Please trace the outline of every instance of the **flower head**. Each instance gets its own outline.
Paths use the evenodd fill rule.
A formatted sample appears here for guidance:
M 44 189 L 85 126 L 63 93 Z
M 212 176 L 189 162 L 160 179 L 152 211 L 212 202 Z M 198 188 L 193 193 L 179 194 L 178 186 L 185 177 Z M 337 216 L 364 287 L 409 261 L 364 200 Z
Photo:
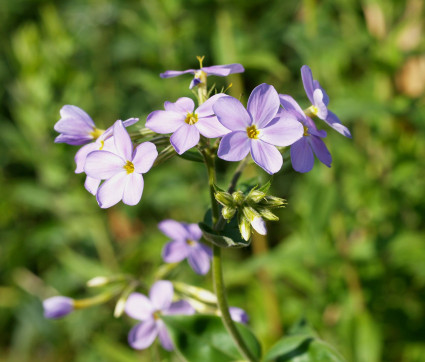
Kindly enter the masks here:
M 230 315 L 233 321 L 238 322 L 243 324 L 247 324 L 249 320 L 249 317 L 247 313 L 242 309 L 238 307 L 234 307 L 232 305 L 229 309 Z
M 101 150 L 92 152 L 87 155 L 84 170 L 89 177 L 98 180 L 106 180 L 100 186 L 97 192 L 97 200 L 101 208 L 107 208 L 113 206 L 121 200 L 128 205 L 136 205 L 140 200 L 142 195 L 144 183 L 142 174 L 148 172 L 152 166 L 158 154 L 156 147 L 152 142 L 143 142 L 134 149 L 129 135 L 124 126 L 122 121 L 116 121 L 113 127 L 113 136 L 115 151 L 109 151 Z
M 172 240 L 163 247 L 162 256 L 165 262 L 170 263 L 175 263 L 187 259 L 189 264 L 197 274 L 205 275 L 210 270 L 210 260 L 212 257 L 212 252 L 209 247 L 199 242 L 202 236 L 202 232 L 197 224 L 190 224 L 182 223 L 169 219 L 161 222 L 158 226 L 161 231 Z
M 312 105 L 308 110 L 311 114 L 316 116 L 323 120 L 330 126 L 343 135 L 351 138 L 351 134 L 347 127 L 342 125 L 338 117 L 332 112 L 327 108 L 330 99 L 318 81 L 313 79 L 312 72 L 310 68 L 306 65 L 301 66 L 301 72 L 303 85 L 307 96 L 312 104 Z
M 43 301 L 44 317 L 51 319 L 57 319 L 65 316 L 73 311 L 74 307 L 74 300 L 68 297 L 60 296 L 56 296 L 47 299 Z
M 167 102 L 164 105 L 165 111 L 160 110 L 152 112 L 148 117 L 146 123 L 146 127 L 157 133 L 164 134 L 173 133 L 169 140 L 178 154 L 183 154 L 184 152 L 198 144 L 200 138 L 200 134 L 208 138 L 214 138 L 219 137 L 229 132 L 217 119 L 214 114 L 212 107 L 217 100 L 225 96 L 225 94 L 219 93 L 210 98 L 195 110 L 195 105 L 192 99 L 185 97 L 179 98 L 175 103 Z
M 162 280 L 157 282 L 150 288 L 149 297 L 139 293 L 132 293 L 127 300 L 125 306 L 125 311 L 129 316 L 142 322 L 132 328 L 128 336 L 129 345 L 136 349 L 144 349 L 149 347 L 158 335 L 161 345 L 167 350 L 173 350 L 174 347 L 168 332 L 161 318 L 161 315 L 170 315 L 174 314 L 189 315 L 194 314 L 195 310 L 187 301 L 183 300 L 172 302 L 174 292 L 172 282 Z
M 273 174 L 280 170 L 283 162 L 281 154 L 275 146 L 288 146 L 303 136 L 303 128 L 293 115 L 287 112 L 278 113 L 280 103 L 278 94 L 272 86 L 265 84 L 261 84 L 252 91 L 248 101 L 247 109 L 235 98 L 228 96 L 217 100 L 213 107 L 214 112 L 221 123 L 231 131 L 222 138 L 218 152 L 219 157 L 228 161 L 240 161 L 250 152 L 253 160 L 269 174 Z

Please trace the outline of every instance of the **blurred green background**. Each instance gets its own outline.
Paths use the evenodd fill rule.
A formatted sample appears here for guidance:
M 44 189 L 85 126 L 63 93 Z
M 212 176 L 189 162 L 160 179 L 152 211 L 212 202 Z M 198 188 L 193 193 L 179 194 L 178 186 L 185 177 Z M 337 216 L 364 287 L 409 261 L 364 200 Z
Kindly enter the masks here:
M 78 148 L 54 142 L 53 126 L 63 104 L 75 104 L 88 112 L 100 128 L 110 126 L 115 120 L 138 116 L 143 123 L 150 111 L 162 108 L 163 101 L 189 95 L 190 76 L 161 80 L 158 73 L 170 69 L 180 70 L 197 67 L 196 55 L 206 55 L 204 65 L 242 63 L 247 72 L 227 78 L 209 78 L 220 87 L 232 82 L 231 95 L 245 99 L 254 87 L 262 81 L 274 85 L 279 92 L 293 95 L 304 108 L 307 104 L 298 69 L 307 63 L 330 97 L 330 107 L 352 131 L 353 140 L 346 139 L 321 123 L 317 125 L 329 131 L 326 141 L 334 158 L 332 169 L 318 163 L 309 174 L 297 174 L 290 169 L 274 177 L 274 194 L 288 199 L 288 207 L 278 213 L 282 221 L 270 225 L 268 240 L 257 238 L 249 249 L 225 251 L 225 279 L 228 284 L 230 304 L 246 309 L 264 347 L 268 348 L 296 322 L 304 316 L 326 341 L 335 346 L 350 361 L 425 361 L 425 69 L 424 2 L 420 0 L 325 0 L 321 1 L 201 0 L 61 0 L 3 0 L 0 6 L 0 283 L 0 361 L 145 361 L 174 358 L 156 347 L 144 352 L 133 351 L 126 343 L 127 333 L 136 321 L 112 318 L 113 304 L 75 312 L 60 321 L 45 320 L 42 315 L 41 299 L 57 294 L 81 298 L 90 294 L 83 284 L 91 277 L 123 272 L 139 275 L 149 284 L 160 261 L 160 251 L 167 240 L 155 227 L 164 218 L 198 223 L 208 204 L 204 166 L 175 158 L 146 174 L 143 201 L 136 207 L 116 206 L 104 212 L 83 188 L 84 176 L 74 174 L 73 156 Z M 211 289 L 210 277 L 197 277 L 184 262 L 176 279 Z M 227 166 L 220 163 L 219 181 L 225 186 Z M 250 167 L 244 177 L 249 178 L 259 172 L 259 167 Z

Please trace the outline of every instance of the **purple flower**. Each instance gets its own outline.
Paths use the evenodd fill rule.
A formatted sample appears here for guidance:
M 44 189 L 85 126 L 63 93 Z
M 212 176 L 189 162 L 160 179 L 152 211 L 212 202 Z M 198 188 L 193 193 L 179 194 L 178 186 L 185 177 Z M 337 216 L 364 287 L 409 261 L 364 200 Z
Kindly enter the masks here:
M 44 315 L 45 318 L 53 319 L 57 319 L 65 316 L 74 310 L 74 300 L 70 298 L 62 296 L 56 296 L 47 299 L 43 301 Z
M 157 133 L 164 134 L 173 133 L 169 140 L 178 154 L 183 154 L 184 152 L 198 144 L 200 138 L 200 134 L 208 138 L 213 138 L 220 137 L 229 132 L 217 119 L 214 115 L 212 107 L 217 100 L 225 96 L 225 94 L 217 94 L 210 98 L 194 111 L 195 105 L 192 99 L 186 97 L 180 98 L 174 103 L 166 102 L 164 104 L 165 111 L 160 110 L 152 112 L 148 117 L 146 123 L 146 127 Z
M 326 133 L 323 129 L 319 131 L 312 120 L 308 117 L 305 114 L 296 101 L 290 95 L 279 95 L 281 103 L 285 110 L 291 112 L 304 127 L 304 132 L 303 137 L 292 145 L 290 151 L 292 164 L 295 171 L 303 173 L 308 172 L 313 168 L 314 162 L 314 154 L 324 164 L 329 167 L 331 167 L 332 157 L 330 153 L 322 139 L 326 137 Z
M 233 321 L 238 322 L 243 324 L 247 324 L 249 320 L 249 316 L 248 315 L 243 309 L 236 307 L 229 307 L 229 309 L 230 315 Z
M 161 318 L 161 315 L 170 315 L 175 314 L 190 315 L 195 313 L 194 309 L 187 301 L 183 300 L 172 302 L 173 294 L 173 287 L 171 282 L 162 280 L 155 283 L 151 288 L 149 294 L 149 298 L 139 293 L 132 293 L 127 300 L 125 307 L 125 311 L 129 316 L 142 322 L 133 327 L 128 335 L 128 339 L 130 346 L 136 349 L 144 349 L 149 347 L 158 335 L 162 346 L 167 350 L 172 351 L 174 347 L 168 332 Z
M 250 151 L 254 161 L 268 173 L 273 174 L 280 170 L 283 162 L 282 156 L 276 146 L 288 146 L 302 137 L 303 133 L 303 127 L 290 112 L 278 112 L 280 105 L 279 97 L 274 87 L 266 84 L 261 84 L 252 91 L 248 101 L 247 111 L 237 99 L 229 96 L 221 98 L 214 104 L 213 109 L 219 121 L 232 132 L 224 136 L 221 141 L 218 152 L 219 157 L 228 161 L 241 161 Z
M 205 275 L 210 270 L 210 260 L 212 257 L 212 252 L 209 247 L 199 242 L 202 236 L 202 232 L 197 224 L 190 224 L 182 223 L 169 219 L 161 222 L 158 226 L 161 232 L 173 240 L 164 246 L 162 253 L 163 260 L 168 263 L 177 263 L 187 258 L 189 264 L 197 274 Z
M 306 65 L 301 66 L 301 73 L 303 85 L 307 96 L 312 104 L 312 105 L 309 109 L 310 112 L 326 122 L 330 126 L 343 135 L 351 138 L 351 134 L 347 127 L 342 125 L 338 117 L 332 112 L 327 108 L 329 101 L 329 97 L 320 85 L 318 81 L 313 79 L 312 72 L 310 68 Z
M 143 192 L 144 182 L 142 174 L 148 172 L 152 166 L 158 154 L 156 147 L 152 142 L 143 142 L 134 149 L 129 135 L 123 125 L 123 121 L 115 121 L 113 128 L 114 152 L 101 150 L 92 152 L 87 155 L 84 170 L 89 177 L 99 180 L 106 180 L 100 186 L 97 192 L 97 200 L 101 208 L 107 208 L 113 206 L 121 200 L 128 205 L 136 205 L 140 200 Z
M 190 84 L 190 89 L 196 86 L 200 83 L 205 83 L 206 79 L 208 75 L 223 76 L 228 76 L 229 74 L 238 73 L 244 72 L 244 68 L 241 64 L 237 64 L 219 65 L 207 67 L 202 67 L 202 63 L 203 57 L 199 59 L 201 64 L 200 69 L 189 69 L 184 71 L 180 71 L 170 70 L 160 74 L 160 78 L 168 78 L 190 73 L 195 75 Z

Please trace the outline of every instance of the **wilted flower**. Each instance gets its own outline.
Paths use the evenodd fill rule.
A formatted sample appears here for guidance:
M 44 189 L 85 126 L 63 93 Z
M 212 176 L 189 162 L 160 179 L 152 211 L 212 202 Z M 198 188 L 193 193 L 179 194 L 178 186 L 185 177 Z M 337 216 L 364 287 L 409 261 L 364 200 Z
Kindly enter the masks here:
M 162 280 L 156 282 L 151 288 L 149 294 L 149 298 L 142 294 L 138 293 L 132 293 L 127 300 L 125 306 L 125 311 L 129 316 L 142 322 L 132 328 L 128 336 L 129 345 L 136 349 L 144 349 L 150 346 L 158 335 L 160 343 L 166 350 L 173 350 L 173 344 L 164 323 L 161 319 L 161 315 L 170 315 L 174 314 L 189 315 L 194 314 L 195 310 L 187 301 L 183 300 L 172 302 L 174 292 L 172 282 Z
M 161 231 L 167 236 L 173 240 L 165 245 L 162 251 L 162 256 L 165 262 L 170 263 L 175 263 L 187 258 L 189 264 L 197 274 L 205 275 L 210 270 L 210 260 L 212 257 L 212 252 L 209 247 L 199 242 L 202 236 L 202 232 L 197 224 L 190 224 L 182 223 L 169 219 L 161 222 L 158 226 Z
M 44 315 L 45 318 L 53 319 L 57 319 L 65 316 L 74 310 L 74 300 L 68 297 L 60 296 L 54 296 L 43 301 Z

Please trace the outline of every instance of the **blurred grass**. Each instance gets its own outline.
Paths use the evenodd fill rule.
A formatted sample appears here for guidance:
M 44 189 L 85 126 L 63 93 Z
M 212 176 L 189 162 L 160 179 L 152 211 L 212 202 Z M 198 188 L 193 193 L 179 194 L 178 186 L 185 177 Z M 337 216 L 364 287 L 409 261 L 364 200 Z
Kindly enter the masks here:
M 167 217 L 197 223 L 208 204 L 203 166 L 176 158 L 146 174 L 144 194 L 140 206 L 131 208 L 120 205 L 106 211 L 99 210 L 95 200 L 83 189 L 83 176 L 73 174 L 75 147 L 53 144 L 53 128 L 63 104 L 75 104 L 86 110 L 100 127 L 107 127 L 116 120 L 137 116 L 144 121 L 149 112 L 188 93 L 189 76 L 163 80 L 157 75 L 164 70 L 196 67 L 195 55 L 206 55 L 206 65 L 240 62 L 247 72 L 224 79 L 212 77 L 218 88 L 232 81 L 231 95 L 246 99 L 253 87 L 262 82 L 273 84 L 279 92 L 293 95 L 303 107 L 307 105 L 299 74 L 301 64 L 308 64 L 331 98 L 331 108 L 354 133 L 351 141 L 328 129 L 327 143 L 334 160 L 331 170 L 318 163 L 311 173 L 303 175 L 289 171 L 274 178 L 274 192 L 290 201 L 288 207 L 280 212 L 281 223 L 271 224 L 268 240 L 255 240 L 256 248 L 226 252 L 225 277 L 229 284 L 230 303 L 245 308 L 251 316 L 251 324 L 267 348 L 300 317 L 306 317 L 325 340 L 336 346 L 351 361 L 424 361 L 425 352 L 425 220 L 425 68 L 424 5 L 421 0 L 395 1 L 308 0 L 283 2 L 182 0 L 136 1 L 85 1 L 21 0 L 3 2 L 0 8 L 0 100 L 0 360 L 148 361 L 167 354 L 156 349 L 139 353 L 126 346 L 126 336 L 133 323 L 127 317 L 116 321 L 112 316 L 113 304 L 74 313 L 62 321 L 43 320 L 40 299 L 56 294 L 84 297 L 86 279 L 120 271 L 143 276 L 148 284 L 160 260 L 159 254 L 167 239 L 157 232 L 156 223 Z M 182 266 L 181 280 L 210 288 L 210 278 L 200 278 Z M 253 167 L 245 172 L 248 179 L 259 170 Z M 222 183 L 226 165 L 220 164 Z

